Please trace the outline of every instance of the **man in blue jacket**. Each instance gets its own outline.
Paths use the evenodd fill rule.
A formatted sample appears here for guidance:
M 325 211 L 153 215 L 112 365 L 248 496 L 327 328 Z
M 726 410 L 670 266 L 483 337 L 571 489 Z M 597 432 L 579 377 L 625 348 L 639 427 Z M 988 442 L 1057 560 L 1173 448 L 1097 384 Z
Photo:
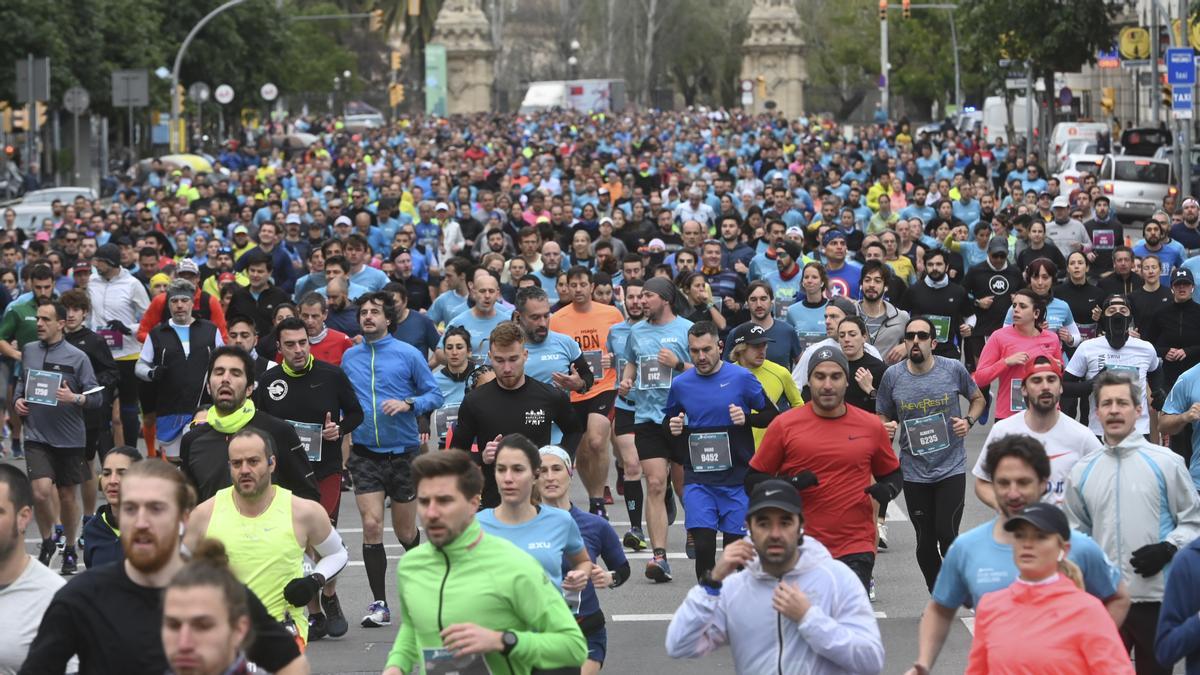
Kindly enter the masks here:
M 351 452 L 347 465 L 352 477 L 358 506 L 363 522 L 363 558 L 373 599 L 362 622 L 363 627 L 390 626 L 390 611 L 386 603 L 385 586 L 387 560 L 383 542 L 383 517 L 385 497 L 390 497 L 394 532 L 406 550 L 411 550 L 420 542 L 416 524 L 415 485 L 412 480 L 411 462 L 419 453 L 418 416 L 442 407 L 443 397 L 424 356 L 413 347 L 394 338 L 389 332 L 396 320 L 394 300 L 388 292 L 372 292 L 360 297 L 358 318 L 364 341 L 348 350 L 343 357 L 342 367 L 351 381 L 365 415 L 363 423 L 353 432 Z
M 1200 675 L 1200 537 L 1182 549 L 1173 557 L 1159 616 L 1154 647 L 1158 662 L 1168 668 L 1181 659 L 1186 658 L 1186 675 Z

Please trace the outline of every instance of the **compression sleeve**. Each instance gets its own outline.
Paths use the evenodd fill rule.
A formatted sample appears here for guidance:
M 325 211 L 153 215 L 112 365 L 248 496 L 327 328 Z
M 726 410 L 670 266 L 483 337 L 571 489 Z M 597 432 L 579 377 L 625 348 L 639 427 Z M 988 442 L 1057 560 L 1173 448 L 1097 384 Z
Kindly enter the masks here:
M 348 553 L 337 530 L 332 528 L 326 539 L 315 547 L 316 552 L 321 556 L 313 571 L 320 574 L 327 582 L 332 579 L 343 570 L 348 562 Z

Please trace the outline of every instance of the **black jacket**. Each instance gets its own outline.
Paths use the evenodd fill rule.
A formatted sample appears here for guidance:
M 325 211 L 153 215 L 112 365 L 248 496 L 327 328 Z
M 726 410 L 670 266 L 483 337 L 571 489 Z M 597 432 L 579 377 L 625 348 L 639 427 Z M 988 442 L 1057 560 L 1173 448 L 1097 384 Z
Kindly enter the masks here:
M 242 287 L 238 285 L 235 290 L 226 313 L 227 321 L 235 317 L 243 316 L 254 319 L 257 334 L 261 336 L 266 335 L 272 328 L 271 316 L 275 307 L 282 303 L 290 302 L 290 298 L 286 292 L 277 286 L 269 286 L 255 299 L 248 287 Z
M 117 521 L 110 505 L 106 503 L 99 507 L 96 513 L 84 526 L 82 534 L 85 543 L 83 553 L 84 562 L 88 569 L 101 565 L 124 560 L 122 545 L 119 539 Z
M 1166 385 L 1171 387 L 1180 374 L 1200 362 L 1200 305 L 1191 300 L 1180 303 L 1174 301 L 1163 307 L 1152 316 L 1141 337 L 1154 345 L 1156 351 L 1163 359 L 1163 373 Z M 1170 361 L 1165 359 L 1167 351 L 1173 348 L 1179 348 L 1185 351 L 1186 357 L 1179 361 Z
M 82 326 L 79 330 L 64 335 L 64 340 L 84 352 L 89 358 L 98 384 L 105 387 L 104 401 L 101 407 L 94 409 L 84 408 L 85 426 L 90 429 L 104 428 L 105 418 L 111 418 L 110 408 L 117 392 L 117 386 L 120 376 L 114 359 L 106 341 L 89 328 Z
M 195 320 L 190 326 L 189 336 L 190 350 L 185 356 L 182 342 L 173 327 L 169 325 L 158 325 L 149 332 L 147 339 L 150 343 L 153 355 L 153 367 L 165 369 L 165 377 L 155 382 L 155 411 L 157 415 L 180 414 L 192 414 L 207 400 L 206 387 L 208 366 L 212 351 L 216 350 L 217 327 L 209 321 Z

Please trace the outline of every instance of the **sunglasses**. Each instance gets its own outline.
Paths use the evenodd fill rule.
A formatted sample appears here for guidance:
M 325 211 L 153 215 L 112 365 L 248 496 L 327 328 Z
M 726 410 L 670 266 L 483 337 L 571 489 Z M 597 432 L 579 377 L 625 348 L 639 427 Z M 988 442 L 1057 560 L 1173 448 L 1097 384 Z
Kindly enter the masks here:
M 931 333 L 927 331 L 909 331 L 904 334 L 905 341 L 910 341 L 917 340 L 922 341 L 930 339 Z

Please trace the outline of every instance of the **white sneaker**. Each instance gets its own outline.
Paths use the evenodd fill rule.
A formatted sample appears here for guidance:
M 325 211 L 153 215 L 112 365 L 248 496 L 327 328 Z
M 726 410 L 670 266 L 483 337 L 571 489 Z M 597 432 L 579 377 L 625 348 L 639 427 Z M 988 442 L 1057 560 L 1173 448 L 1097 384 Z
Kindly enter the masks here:
M 361 622 L 362 627 L 367 628 L 381 627 L 390 625 L 390 610 L 384 602 L 380 601 L 374 601 L 369 605 L 368 612 Z
M 888 528 L 886 524 L 882 523 L 877 523 L 878 548 L 881 550 L 888 550 L 888 544 L 887 539 L 888 533 Z

